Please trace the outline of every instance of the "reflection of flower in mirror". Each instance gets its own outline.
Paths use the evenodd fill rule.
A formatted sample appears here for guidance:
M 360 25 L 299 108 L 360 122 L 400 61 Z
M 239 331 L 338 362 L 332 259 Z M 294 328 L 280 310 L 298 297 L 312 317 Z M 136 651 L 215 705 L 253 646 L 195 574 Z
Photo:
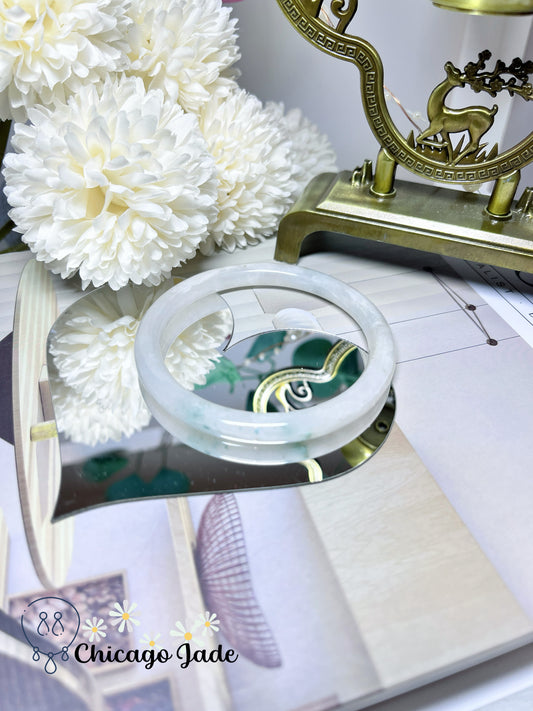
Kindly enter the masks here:
M 105 286 L 76 302 L 56 327 L 50 340 L 50 350 L 57 375 L 51 374 L 53 403 L 59 430 L 72 440 L 90 445 L 130 435 L 149 424 L 151 415 L 143 400 L 138 381 L 134 355 L 134 340 L 141 318 L 151 305 L 173 282 L 169 281 L 158 287 L 128 286 L 116 292 Z M 218 347 L 223 344 L 231 329 L 231 313 L 227 310 L 210 315 L 186 329 L 176 340 L 167 353 L 166 364 L 174 378 L 185 388 L 193 389 L 195 385 L 204 383 L 206 375 L 220 357 Z
M 59 377 L 54 377 L 51 372 L 50 377 L 55 417 L 58 431 L 63 433 L 70 441 L 86 444 L 90 446 L 110 440 L 119 440 L 124 436 L 130 436 L 136 431 L 147 425 L 150 418 L 148 413 L 144 418 L 142 411 L 135 417 L 133 412 L 129 412 L 123 408 L 123 401 L 102 403 L 98 402 L 89 404 L 72 388 L 67 386 Z

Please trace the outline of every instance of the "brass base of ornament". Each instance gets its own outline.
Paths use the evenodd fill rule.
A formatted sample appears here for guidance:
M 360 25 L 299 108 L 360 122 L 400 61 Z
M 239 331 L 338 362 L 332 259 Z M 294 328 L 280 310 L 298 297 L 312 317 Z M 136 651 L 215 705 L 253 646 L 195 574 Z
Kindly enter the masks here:
M 432 0 L 434 5 L 438 7 L 475 14 L 504 15 L 520 15 L 533 14 L 533 0 Z
M 520 173 L 513 174 L 496 182 L 491 199 L 479 194 L 398 180 L 394 183 L 394 176 L 379 170 L 383 152 L 378 159 L 378 175 L 373 179 L 371 162 L 367 161 L 352 174 L 347 171 L 336 174 L 321 174 L 311 181 L 300 198 L 280 222 L 274 259 L 296 264 L 304 238 L 314 233 L 326 231 L 347 235 L 526 272 L 533 272 L 533 188 L 526 188 L 518 203 L 513 200 Z

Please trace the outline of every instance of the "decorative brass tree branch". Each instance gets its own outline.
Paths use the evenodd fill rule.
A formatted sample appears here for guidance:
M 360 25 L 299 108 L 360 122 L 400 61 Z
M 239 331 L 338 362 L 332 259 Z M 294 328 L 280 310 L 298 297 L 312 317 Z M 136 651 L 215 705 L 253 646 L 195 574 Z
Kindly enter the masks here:
M 516 94 L 521 96 L 526 100 L 533 100 L 533 87 L 529 81 L 529 77 L 533 72 L 533 61 L 524 62 L 519 58 L 513 59 L 510 65 L 506 66 L 502 60 L 497 61 L 493 70 L 485 72 L 486 62 L 492 56 L 490 50 L 485 50 L 479 54 L 477 63 L 470 62 L 466 65 L 462 74 L 464 82 L 469 84 L 475 92 L 485 91 L 494 97 L 501 91 L 506 90 L 512 96 Z M 506 74 L 512 75 L 510 79 L 506 81 L 502 76 Z M 517 81 L 522 82 L 517 86 Z

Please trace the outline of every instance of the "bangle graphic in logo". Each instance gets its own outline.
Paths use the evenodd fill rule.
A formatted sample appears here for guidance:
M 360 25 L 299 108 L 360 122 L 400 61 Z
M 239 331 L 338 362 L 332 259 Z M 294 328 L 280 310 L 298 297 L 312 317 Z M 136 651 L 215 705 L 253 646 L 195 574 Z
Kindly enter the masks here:
M 26 640 L 33 650 L 32 660 L 37 662 L 41 660 L 41 654 L 46 660 L 44 671 L 49 674 L 57 672 L 57 665 L 54 658 L 58 656 L 63 661 L 68 661 L 69 657 L 68 650 L 76 638 L 80 625 L 80 616 L 74 605 L 62 598 L 56 597 L 42 597 L 31 602 L 24 611 L 21 617 L 22 630 Z

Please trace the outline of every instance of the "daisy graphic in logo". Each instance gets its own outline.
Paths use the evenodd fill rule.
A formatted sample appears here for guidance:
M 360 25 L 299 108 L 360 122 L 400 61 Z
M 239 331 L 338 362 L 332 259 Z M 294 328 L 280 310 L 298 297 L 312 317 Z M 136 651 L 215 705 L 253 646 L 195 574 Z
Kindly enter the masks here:
M 132 625 L 138 626 L 140 622 L 132 613 L 137 607 L 136 603 L 129 605 L 127 600 L 124 600 L 122 606 L 117 602 L 114 605 L 115 610 L 111 610 L 109 613 L 110 617 L 117 618 L 111 621 L 111 625 L 118 626 L 118 630 L 121 634 L 125 628 L 128 632 L 133 629 Z
M 151 649 L 156 649 L 160 650 L 164 648 L 156 642 L 161 636 L 160 632 L 159 634 L 153 635 L 144 634 L 140 640 L 141 644 L 145 644 Z
M 171 636 L 180 638 L 181 643 L 189 643 L 194 642 L 195 645 L 200 648 L 203 646 L 202 641 L 193 633 L 198 629 L 200 624 L 197 619 L 193 624 L 187 627 L 183 625 L 181 621 L 176 621 L 175 626 L 178 630 L 171 630 L 170 633 Z
M 209 610 L 199 614 L 197 622 L 203 629 L 203 635 L 212 635 L 220 630 L 220 621 L 217 617 L 216 613 L 209 613 Z
M 86 619 L 86 621 L 82 628 L 84 636 L 89 639 L 90 644 L 95 640 L 97 641 L 102 638 L 106 637 L 106 632 L 107 626 L 101 618 L 99 619 L 93 616 L 92 621 L 90 619 Z

